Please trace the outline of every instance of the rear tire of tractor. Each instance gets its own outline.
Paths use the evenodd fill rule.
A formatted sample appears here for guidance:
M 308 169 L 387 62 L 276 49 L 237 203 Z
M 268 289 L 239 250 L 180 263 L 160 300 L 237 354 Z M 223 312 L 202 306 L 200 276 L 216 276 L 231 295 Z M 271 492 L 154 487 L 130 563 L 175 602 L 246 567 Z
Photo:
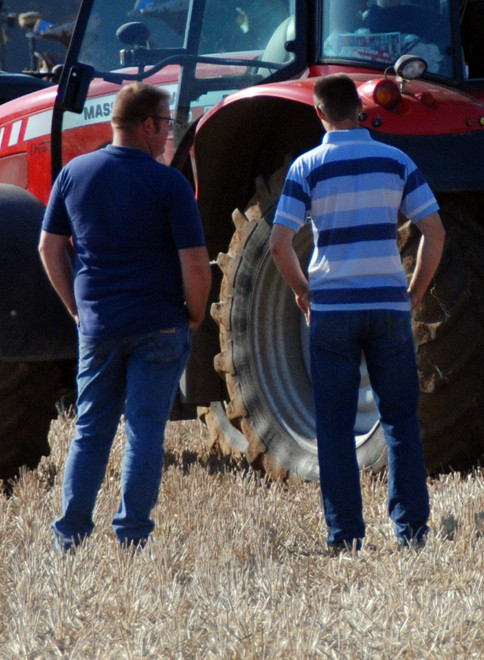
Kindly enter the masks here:
M 220 302 L 212 306 L 212 315 L 219 325 L 221 352 L 215 359 L 215 368 L 225 380 L 230 399 L 225 414 L 237 430 L 237 440 L 243 434 L 248 444 L 245 456 L 251 465 L 277 479 L 299 476 L 305 479 L 318 480 L 319 472 L 309 366 L 308 331 L 291 291 L 280 275 L 270 254 L 268 245 L 272 219 L 285 175 L 283 168 L 266 183 L 258 179 L 256 194 L 244 215 L 237 210 L 233 216 L 236 230 L 227 254 L 219 255 L 218 262 L 223 272 Z M 355 438 L 360 467 L 377 471 L 386 465 L 386 446 L 364 363 L 363 364 Z M 311 233 L 306 229 L 295 237 L 295 248 L 302 262 L 306 263 L 312 249 Z M 216 431 L 218 446 L 224 429 L 218 424 Z M 225 446 L 231 443 L 232 434 L 225 434 Z M 243 444 L 238 442 L 237 452 Z
M 420 388 L 419 420 L 427 468 L 432 473 L 451 470 L 465 470 L 475 466 L 484 452 L 484 226 L 482 219 L 484 206 L 484 193 L 480 192 L 439 194 L 440 213 L 447 233 L 444 253 L 435 278 L 420 307 L 413 315 L 413 328 L 417 352 Z M 401 258 L 408 277 L 413 272 L 420 233 L 414 225 L 407 223 L 399 228 Z
M 226 254 L 219 254 L 218 262 L 223 272 L 220 301 L 212 306 L 212 315 L 219 325 L 221 352 L 215 359 L 216 370 L 225 380 L 230 400 L 225 408 L 220 405 L 213 417 L 219 446 L 224 437 L 224 454 L 235 438 L 234 452 L 245 451 L 249 464 L 277 479 L 297 475 L 312 480 L 319 478 L 308 360 L 308 334 L 292 293 L 282 280 L 270 256 L 268 245 L 273 214 L 286 172 L 283 167 L 266 184 L 258 180 L 256 194 L 245 213 L 236 210 L 233 216 L 236 231 Z M 484 451 L 483 325 L 484 227 L 479 220 L 484 206 L 484 193 L 449 194 L 439 196 L 441 213 L 447 232 L 446 248 L 437 274 L 413 320 L 421 392 L 419 410 L 419 419 L 427 467 L 431 473 L 452 469 L 466 469 L 476 464 Z M 386 465 L 386 446 L 366 374 L 363 367 L 356 435 L 356 450 L 360 467 L 378 471 Z M 415 266 L 417 248 L 421 234 L 411 222 L 400 222 L 399 245 L 406 274 L 409 279 Z M 295 247 L 303 263 L 307 261 L 311 246 L 310 233 L 300 232 L 295 239 Z M 225 425 L 225 414 L 234 428 L 233 434 L 224 432 Z
M 24 363 L 14 362 L 0 362 L 0 477 L 8 487 L 8 481 L 18 475 L 19 467 L 24 466 L 33 469 L 37 466 L 42 456 L 49 455 L 50 451 L 48 440 L 48 434 L 51 420 L 56 417 L 56 403 L 60 387 L 60 371 L 55 362 Z

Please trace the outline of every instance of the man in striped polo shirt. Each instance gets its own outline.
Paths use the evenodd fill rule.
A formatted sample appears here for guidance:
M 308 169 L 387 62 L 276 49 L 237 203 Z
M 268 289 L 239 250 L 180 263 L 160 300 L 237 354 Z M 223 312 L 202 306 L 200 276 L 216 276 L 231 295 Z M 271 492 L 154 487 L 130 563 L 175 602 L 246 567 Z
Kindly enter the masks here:
M 360 486 L 353 431 L 356 418 L 361 355 L 365 356 L 371 383 L 388 447 L 389 479 L 389 510 L 400 546 L 423 546 L 428 529 L 429 506 L 425 468 L 417 418 L 418 380 L 409 309 L 419 305 L 440 261 L 445 235 L 434 196 L 413 161 L 401 151 L 373 140 L 368 131 L 359 126 L 360 99 L 353 81 L 343 73 L 318 79 L 314 88 L 315 108 L 326 132 L 321 145 L 299 157 L 290 168 L 275 216 L 271 239 L 271 251 L 281 273 L 291 287 L 310 328 L 311 371 L 316 418 L 321 490 L 328 533 L 328 549 L 330 555 L 355 546 L 359 549 L 365 533 Z M 408 288 L 396 241 L 399 211 L 414 222 L 422 233 L 415 269 Z M 292 245 L 294 235 L 310 217 L 315 247 L 305 276 Z

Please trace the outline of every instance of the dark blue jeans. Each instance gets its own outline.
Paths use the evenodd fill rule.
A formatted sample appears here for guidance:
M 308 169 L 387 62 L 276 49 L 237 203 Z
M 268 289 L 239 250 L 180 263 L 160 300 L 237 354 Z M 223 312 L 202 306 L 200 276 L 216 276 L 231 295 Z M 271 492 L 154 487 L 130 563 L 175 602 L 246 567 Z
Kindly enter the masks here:
M 321 488 L 326 522 L 329 530 L 328 544 L 361 539 L 365 535 L 359 474 L 355 448 L 354 427 L 357 411 L 361 354 L 365 356 L 370 380 L 388 447 L 389 480 L 388 507 L 399 542 L 418 541 L 428 532 L 429 503 L 425 468 L 417 418 L 418 395 L 419 389 L 414 347 L 409 313 L 386 310 L 369 310 L 342 312 L 312 312 L 310 334 L 312 384 L 316 416 Z
M 162 474 L 164 431 L 191 345 L 190 330 L 185 327 L 159 331 L 118 340 L 79 343 L 78 398 L 76 433 L 69 450 L 64 473 L 62 517 L 52 524 L 58 547 L 68 548 L 91 533 L 94 526 L 92 515 L 97 495 L 102 483 L 121 414 L 125 413 L 126 441 L 121 478 L 121 505 L 113 521 L 113 526 L 120 542 L 139 542 L 148 537 L 154 526 L 149 514 L 156 503 Z

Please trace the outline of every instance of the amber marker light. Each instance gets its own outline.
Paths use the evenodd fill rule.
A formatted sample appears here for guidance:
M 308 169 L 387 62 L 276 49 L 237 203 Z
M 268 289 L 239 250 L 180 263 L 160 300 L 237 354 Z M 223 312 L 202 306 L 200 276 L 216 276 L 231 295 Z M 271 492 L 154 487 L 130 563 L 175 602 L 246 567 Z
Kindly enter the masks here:
M 378 82 L 375 87 L 373 93 L 373 99 L 377 104 L 385 109 L 390 110 L 396 107 L 401 102 L 401 94 L 398 85 L 393 81 L 389 79 L 385 79 Z

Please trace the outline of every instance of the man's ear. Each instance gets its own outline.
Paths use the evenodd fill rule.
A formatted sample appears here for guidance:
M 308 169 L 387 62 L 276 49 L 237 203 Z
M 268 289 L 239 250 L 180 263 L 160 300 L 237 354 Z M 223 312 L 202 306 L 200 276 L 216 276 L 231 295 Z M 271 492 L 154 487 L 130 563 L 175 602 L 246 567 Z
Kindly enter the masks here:
M 155 121 L 152 116 L 148 116 L 145 120 L 145 121 L 141 123 L 141 129 L 143 133 L 143 134 L 148 135 L 152 134 L 154 132 L 155 128 Z
M 326 118 L 324 114 L 319 105 L 315 105 L 315 109 L 318 116 L 320 120 L 325 120 Z

